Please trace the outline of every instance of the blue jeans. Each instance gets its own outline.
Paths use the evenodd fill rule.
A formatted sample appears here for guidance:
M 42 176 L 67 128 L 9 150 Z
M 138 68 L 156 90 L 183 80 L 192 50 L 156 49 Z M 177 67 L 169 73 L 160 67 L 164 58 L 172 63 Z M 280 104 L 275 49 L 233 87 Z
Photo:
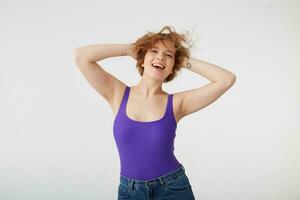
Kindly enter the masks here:
M 118 189 L 118 200 L 178 200 L 195 200 L 195 198 L 188 177 L 186 176 L 184 167 L 181 164 L 181 167 L 169 173 L 152 180 L 141 180 L 131 179 L 127 177 L 120 176 L 120 183 Z

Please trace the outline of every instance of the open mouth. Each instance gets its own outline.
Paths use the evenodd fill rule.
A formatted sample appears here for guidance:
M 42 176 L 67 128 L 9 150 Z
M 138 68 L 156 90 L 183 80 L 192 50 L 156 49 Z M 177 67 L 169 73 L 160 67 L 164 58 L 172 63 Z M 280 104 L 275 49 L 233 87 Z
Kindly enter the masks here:
M 159 64 L 152 64 L 152 68 L 153 67 L 158 70 L 161 71 L 164 69 L 165 69 L 165 67 Z

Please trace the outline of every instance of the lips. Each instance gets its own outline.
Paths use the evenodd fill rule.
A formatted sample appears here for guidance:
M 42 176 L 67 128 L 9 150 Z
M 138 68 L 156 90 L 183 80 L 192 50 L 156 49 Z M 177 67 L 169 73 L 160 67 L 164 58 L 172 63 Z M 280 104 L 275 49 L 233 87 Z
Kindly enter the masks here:
M 161 70 L 165 69 L 165 66 L 163 64 L 159 63 L 152 63 L 152 66 L 157 69 L 161 69 Z

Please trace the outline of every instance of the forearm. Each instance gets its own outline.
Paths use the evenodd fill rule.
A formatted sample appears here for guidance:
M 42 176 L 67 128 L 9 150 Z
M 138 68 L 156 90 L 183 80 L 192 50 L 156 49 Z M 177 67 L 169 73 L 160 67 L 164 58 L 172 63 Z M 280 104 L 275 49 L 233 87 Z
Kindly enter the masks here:
M 77 59 L 81 59 L 86 60 L 90 62 L 96 62 L 100 60 L 102 60 L 106 58 L 119 56 L 123 56 L 127 55 L 128 49 L 130 46 L 130 44 L 95 44 L 93 45 L 88 45 L 76 48 L 74 53 L 76 58 Z
M 234 78 L 235 80 L 235 75 L 231 72 L 223 68 L 213 64 L 193 58 L 189 58 L 189 60 L 185 60 L 182 67 L 203 76 L 209 80 L 213 82 L 216 81 L 232 81 Z

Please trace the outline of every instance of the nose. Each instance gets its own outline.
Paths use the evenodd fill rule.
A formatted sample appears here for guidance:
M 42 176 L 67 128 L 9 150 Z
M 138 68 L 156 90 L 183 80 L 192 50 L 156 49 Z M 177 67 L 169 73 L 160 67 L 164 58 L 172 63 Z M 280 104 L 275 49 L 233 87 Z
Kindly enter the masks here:
M 156 60 L 162 60 L 163 62 L 164 58 L 161 54 L 157 54 Z

